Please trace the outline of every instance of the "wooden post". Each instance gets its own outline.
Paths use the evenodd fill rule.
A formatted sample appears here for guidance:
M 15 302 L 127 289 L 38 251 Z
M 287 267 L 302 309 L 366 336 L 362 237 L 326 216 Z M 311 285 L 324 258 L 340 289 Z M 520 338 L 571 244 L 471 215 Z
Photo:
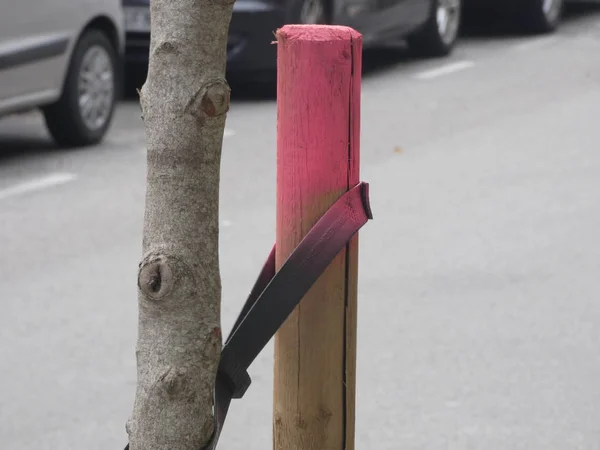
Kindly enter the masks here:
M 278 269 L 307 232 L 339 197 L 359 182 L 360 99 L 362 36 L 347 26 L 287 25 L 277 31 L 278 59 L 277 194 L 276 264 Z M 356 235 L 319 279 L 275 336 L 274 402 L 273 445 L 275 450 L 354 450 L 356 338 L 357 312 L 357 257 L 358 243 Z

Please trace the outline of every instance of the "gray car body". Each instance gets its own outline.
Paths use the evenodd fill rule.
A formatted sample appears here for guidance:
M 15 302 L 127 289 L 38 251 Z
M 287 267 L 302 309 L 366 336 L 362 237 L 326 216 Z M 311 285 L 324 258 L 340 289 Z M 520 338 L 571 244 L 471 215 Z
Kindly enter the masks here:
M 121 56 L 124 49 L 124 27 L 121 0 L 2 0 L 2 14 L 0 14 L 0 115 L 23 111 L 53 103 L 60 97 L 73 50 L 79 38 L 87 27 L 93 27 L 105 31 Z

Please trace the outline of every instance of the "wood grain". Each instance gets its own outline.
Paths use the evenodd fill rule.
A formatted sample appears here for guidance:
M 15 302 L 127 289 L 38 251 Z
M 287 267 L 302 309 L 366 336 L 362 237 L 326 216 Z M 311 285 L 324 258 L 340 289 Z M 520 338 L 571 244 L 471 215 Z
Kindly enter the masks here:
M 278 56 L 277 189 L 277 243 L 276 262 L 278 268 L 314 224 L 340 196 L 359 182 L 360 96 L 362 40 L 360 34 L 348 27 L 305 25 L 286 25 L 277 32 Z M 329 266 L 275 336 L 273 448 L 277 450 L 354 450 L 356 343 L 357 307 L 358 241 L 356 236 Z

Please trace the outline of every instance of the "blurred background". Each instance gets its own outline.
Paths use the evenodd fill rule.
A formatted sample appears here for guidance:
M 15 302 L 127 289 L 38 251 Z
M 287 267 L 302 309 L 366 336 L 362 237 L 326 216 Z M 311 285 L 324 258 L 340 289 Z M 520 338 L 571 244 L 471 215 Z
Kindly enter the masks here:
M 554 0 L 486 1 L 482 0 L 236 0 L 228 47 L 228 77 L 232 86 L 232 102 L 225 131 L 222 166 L 220 251 L 223 283 L 223 327 L 227 334 L 273 243 L 275 232 L 275 150 L 276 112 L 273 31 L 284 23 L 330 23 L 350 25 L 362 33 L 365 41 L 362 97 L 361 178 L 370 183 L 375 220 L 361 231 L 360 250 L 357 411 L 357 449 L 600 450 L 600 331 L 600 176 L 600 4 Z M 0 448 L 10 450 L 122 449 L 127 441 L 124 425 L 132 409 L 136 381 L 135 344 L 137 329 L 136 272 L 141 250 L 146 155 L 144 134 L 136 92 L 146 77 L 150 18 L 146 1 L 3 0 L 0 6 L 0 332 Z M 241 402 L 234 402 L 220 445 L 224 450 L 271 447 L 272 347 L 268 347 L 251 367 L 252 387 Z

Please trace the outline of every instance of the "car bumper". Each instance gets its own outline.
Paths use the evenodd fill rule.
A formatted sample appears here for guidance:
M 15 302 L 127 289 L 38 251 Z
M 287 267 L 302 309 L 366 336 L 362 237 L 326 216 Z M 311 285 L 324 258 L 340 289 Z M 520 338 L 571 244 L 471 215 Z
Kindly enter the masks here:
M 258 72 L 276 70 L 276 46 L 271 43 L 275 40 L 274 32 L 284 24 L 284 10 L 276 4 L 267 1 L 245 0 L 238 0 L 235 4 L 229 29 L 229 35 L 227 47 L 227 72 Z M 149 53 L 150 32 L 126 32 L 126 40 L 125 59 L 127 65 L 147 66 Z

